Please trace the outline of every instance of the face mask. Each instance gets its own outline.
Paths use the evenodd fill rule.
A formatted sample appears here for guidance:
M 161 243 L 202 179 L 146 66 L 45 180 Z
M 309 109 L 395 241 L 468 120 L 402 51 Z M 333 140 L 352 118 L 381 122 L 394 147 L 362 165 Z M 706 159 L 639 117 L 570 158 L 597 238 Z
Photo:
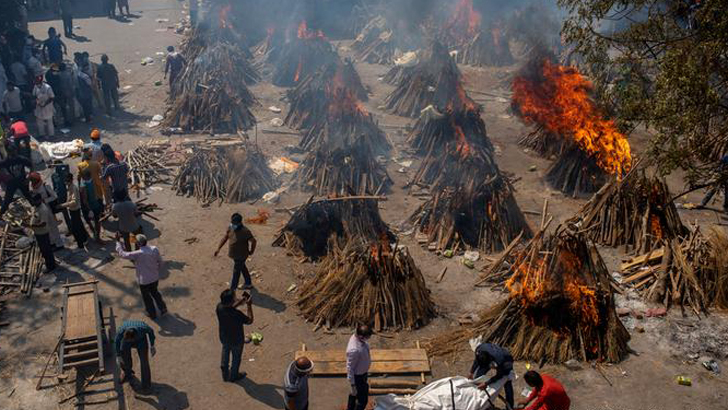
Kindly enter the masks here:
M 231 229 L 235 231 L 239 230 L 242 226 L 238 224 L 235 224 L 231 223 L 230 225 L 230 229 Z

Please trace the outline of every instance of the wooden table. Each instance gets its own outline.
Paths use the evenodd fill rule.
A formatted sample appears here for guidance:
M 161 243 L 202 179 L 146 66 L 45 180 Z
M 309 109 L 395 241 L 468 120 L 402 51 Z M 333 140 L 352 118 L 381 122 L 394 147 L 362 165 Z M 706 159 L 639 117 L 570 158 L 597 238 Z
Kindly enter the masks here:
M 429 359 L 425 350 L 418 348 L 411 349 L 372 349 L 370 353 L 372 361 L 369 374 L 397 374 L 420 373 L 430 373 Z M 304 344 L 302 350 L 295 352 L 295 359 L 305 356 L 314 362 L 314 369 L 311 375 L 326 376 L 337 376 L 346 375 L 346 352 L 342 350 L 333 351 L 329 350 L 323 351 L 307 350 Z
M 59 374 L 71 368 L 87 366 L 97 366 L 100 372 L 104 371 L 103 337 L 104 329 L 101 306 L 98 296 L 98 290 L 97 286 L 98 280 L 64 285 L 64 289 L 62 313 L 63 338 L 59 350 Z

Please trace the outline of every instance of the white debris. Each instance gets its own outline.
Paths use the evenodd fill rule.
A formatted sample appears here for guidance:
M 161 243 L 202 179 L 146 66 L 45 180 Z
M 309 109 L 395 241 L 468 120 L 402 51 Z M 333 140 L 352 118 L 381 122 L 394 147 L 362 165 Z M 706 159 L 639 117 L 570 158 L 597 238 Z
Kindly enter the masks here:
M 470 261 L 475 262 L 479 260 L 479 252 L 477 251 L 465 251 L 463 258 Z
M 274 118 L 270 121 L 270 125 L 275 127 L 279 127 L 283 125 L 284 123 L 282 119 L 277 117 L 275 118 Z
M 273 158 L 269 161 L 268 166 L 276 175 L 280 175 L 284 173 L 291 173 L 295 172 L 299 165 L 298 163 L 289 159 L 285 157 L 276 157 L 278 158 Z
M 281 113 L 282 111 L 281 109 L 275 106 L 272 106 L 268 107 L 268 110 L 275 113 Z
M 152 121 L 160 121 L 160 122 L 164 119 L 163 115 L 157 114 L 152 117 Z

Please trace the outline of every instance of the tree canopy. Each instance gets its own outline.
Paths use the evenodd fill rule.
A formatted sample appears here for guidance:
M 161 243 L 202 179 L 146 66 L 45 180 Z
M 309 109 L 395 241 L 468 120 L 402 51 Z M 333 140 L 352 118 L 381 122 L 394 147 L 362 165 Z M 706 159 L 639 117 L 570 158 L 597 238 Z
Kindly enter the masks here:
M 662 172 L 667 173 L 679 168 L 686 170 L 689 182 L 695 183 L 708 179 L 717 159 L 728 153 L 728 87 L 728 0 L 558 0 L 559 5 L 569 13 L 561 31 L 564 39 L 583 62 L 583 66 L 594 81 L 601 100 L 605 101 L 622 126 L 627 129 L 642 125 L 650 131 L 651 139 L 648 156 Z

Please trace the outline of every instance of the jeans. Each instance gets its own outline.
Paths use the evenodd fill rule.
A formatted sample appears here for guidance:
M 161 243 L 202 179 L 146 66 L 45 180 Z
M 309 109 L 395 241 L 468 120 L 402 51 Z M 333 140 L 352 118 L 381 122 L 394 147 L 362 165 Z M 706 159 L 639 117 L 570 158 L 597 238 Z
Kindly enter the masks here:
M 64 34 L 67 37 L 72 37 L 73 35 L 73 16 L 69 13 L 62 13 L 62 17 Z
M 244 278 L 244 282 L 245 286 L 252 286 L 252 280 L 246 265 L 245 262 L 247 261 L 244 259 L 234 259 L 233 274 L 231 282 L 231 289 L 236 289 L 239 283 L 241 272 Z
M 51 243 L 49 234 L 35 234 L 35 238 L 40 252 L 44 259 L 46 268 L 49 271 L 56 269 L 56 264 Z
M 85 244 L 89 238 L 88 234 L 83 224 L 83 222 L 80 209 L 78 210 L 69 210 L 70 218 L 70 230 L 74 238 L 79 249 L 83 248 Z
M 151 376 L 148 353 L 148 347 L 138 349 L 137 348 L 140 362 L 142 388 L 151 388 Z M 130 347 L 122 350 L 121 355 L 121 367 L 124 373 L 124 377 L 130 377 L 133 373 L 133 362 L 131 352 L 132 348 Z
M 506 397 L 506 401 L 509 405 L 511 409 L 514 408 L 514 391 L 512 381 L 509 380 L 505 383 L 504 388 L 504 392 Z M 486 374 L 489 369 L 484 369 L 478 368 L 474 375 L 474 378 L 477 378 Z M 495 397 L 492 398 L 495 399 Z
M 31 200 L 30 192 L 28 188 L 28 184 L 27 180 L 23 179 L 11 179 L 6 186 L 5 193 L 6 191 L 5 197 L 0 208 L 0 216 L 4 214 L 7 210 L 9 206 L 12 201 L 17 190 L 20 190 L 23 196 L 29 201 Z
M 158 290 L 158 280 L 152 283 L 144 285 L 139 285 L 140 290 L 145 308 L 151 318 L 156 318 L 155 303 L 161 314 L 163 314 L 167 311 L 166 303 L 163 300 L 161 295 Z
M 364 410 L 367 406 L 369 393 L 368 374 L 362 375 L 354 375 L 354 383 L 356 387 L 357 392 L 356 396 L 349 395 L 348 399 L 347 410 Z
M 115 86 L 103 87 L 102 85 L 102 90 L 103 94 L 104 102 L 108 114 L 111 114 L 112 110 L 112 104 L 114 109 L 119 109 L 120 105 L 119 102 L 118 91 Z
M 224 379 L 228 380 L 239 375 L 239 368 L 241 363 L 241 359 L 243 351 L 243 344 L 237 345 L 223 344 L 222 345 L 221 367 Z M 230 356 L 232 356 L 232 363 L 230 363 Z
M 84 97 L 78 99 L 83 111 L 83 114 L 87 123 L 91 121 L 91 117 L 93 113 L 93 103 L 92 96 L 87 96 L 89 97 L 84 96 Z

